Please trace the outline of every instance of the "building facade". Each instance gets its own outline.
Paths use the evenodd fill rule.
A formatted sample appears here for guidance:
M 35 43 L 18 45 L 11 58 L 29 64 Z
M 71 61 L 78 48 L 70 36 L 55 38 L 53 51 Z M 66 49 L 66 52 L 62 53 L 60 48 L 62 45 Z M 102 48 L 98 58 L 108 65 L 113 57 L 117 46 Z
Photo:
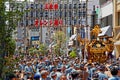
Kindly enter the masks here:
M 101 26 L 102 33 L 101 33 L 97 36 L 101 37 L 108 36 L 106 37 L 111 37 L 112 39 L 113 35 L 113 0 L 99 0 L 100 6 L 100 14 L 99 12 L 100 16 L 98 16 L 98 17 L 100 21 L 99 24 L 100 22 L 100 28 Z
M 113 20 L 113 25 L 114 35 L 114 39 L 115 43 L 114 43 L 116 55 L 117 59 L 120 55 L 120 0 L 113 0 L 114 2 L 114 7 Z
M 85 25 L 86 13 L 86 4 L 83 0 L 80 4 L 79 0 L 71 1 L 73 0 L 66 0 L 62 1 L 52 0 L 54 2 L 44 1 L 38 1 L 36 0 L 36 2 L 26 2 L 25 4 L 25 8 L 21 11 L 28 10 L 28 12 L 25 12 L 24 16 L 23 17 L 19 23 L 18 21 L 17 34 L 17 43 L 20 47 L 22 43 L 23 44 L 25 45 L 28 44 L 28 41 L 36 43 L 34 42 L 37 40 L 42 42 L 49 41 L 46 39 L 49 39 L 51 35 L 51 33 L 53 33 L 56 28 L 64 27 L 69 28 L 70 31 L 67 31 L 69 35 L 70 34 L 74 34 L 73 27 L 77 25 Z M 36 38 L 37 35 L 40 38 Z M 36 22 L 37 20 L 37 24 Z M 69 29 L 65 29 L 67 30 Z
M 113 26 L 113 22 L 112 24 L 113 16 L 113 0 L 99 0 L 101 9 L 101 14 L 100 19 L 101 23 L 101 27 L 109 26 L 109 24 L 112 28 Z
M 79 32 L 84 39 L 85 37 L 85 32 L 86 30 L 87 34 L 86 36 L 90 38 L 88 27 L 85 31 L 85 29 L 86 25 L 91 25 L 91 17 L 93 9 L 93 5 L 95 5 L 95 7 L 99 6 L 99 1 L 96 2 L 96 0 L 90 1 L 88 0 L 88 2 L 87 4 L 85 0 L 51 0 L 53 1 L 45 0 L 37 0 L 34 2 L 26 2 L 25 4 L 25 8 L 20 11 L 28 10 L 28 12 L 25 12 L 24 16 L 23 17 L 19 23 L 18 21 L 17 34 L 17 46 L 23 46 L 31 44 L 36 44 L 40 42 L 46 43 L 47 41 L 49 45 L 49 40 L 56 29 L 62 28 L 66 33 L 69 38 L 71 35 L 76 33 L 76 26 L 78 26 L 80 30 L 79 31 Z M 80 26 L 85 26 L 85 27 L 80 28 Z M 50 9 L 47 9 L 48 8 Z

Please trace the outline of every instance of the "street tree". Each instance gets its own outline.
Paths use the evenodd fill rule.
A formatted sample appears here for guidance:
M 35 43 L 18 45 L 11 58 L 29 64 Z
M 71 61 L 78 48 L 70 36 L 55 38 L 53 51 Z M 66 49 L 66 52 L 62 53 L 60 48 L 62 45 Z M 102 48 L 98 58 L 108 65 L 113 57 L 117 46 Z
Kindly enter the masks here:
M 54 54 L 59 55 L 65 54 L 64 53 L 66 46 L 66 37 L 65 33 L 61 30 L 58 31 L 56 31 L 53 37 L 53 38 L 55 42 L 55 46 L 54 44 L 53 50 Z
M 11 69 L 7 69 L 10 68 L 8 66 L 12 66 L 10 65 L 15 64 L 13 63 L 8 65 L 7 64 L 12 60 L 7 60 L 12 58 L 9 57 L 12 57 L 13 53 L 14 55 L 15 47 L 15 40 L 13 40 L 12 35 L 13 32 L 16 28 L 18 24 L 17 24 L 20 19 L 21 21 L 21 19 L 23 15 L 24 11 L 22 11 L 24 7 L 24 2 L 20 3 L 22 2 L 18 2 L 15 0 L 0 0 L 0 78 L 3 78 L 4 74 L 5 76 L 5 72 L 4 70 L 8 71 Z M 8 67 L 9 68 L 5 68 L 7 67 Z M 7 55 L 7 59 L 6 57 Z

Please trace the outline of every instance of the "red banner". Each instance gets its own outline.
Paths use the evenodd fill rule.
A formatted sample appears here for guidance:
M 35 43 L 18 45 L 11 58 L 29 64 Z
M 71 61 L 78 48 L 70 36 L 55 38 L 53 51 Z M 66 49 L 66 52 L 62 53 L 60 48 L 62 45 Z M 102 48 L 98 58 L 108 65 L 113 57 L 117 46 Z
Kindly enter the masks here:
M 53 26 L 53 21 L 51 20 L 49 20 L 49 25 L 52 26 Z
M 53 9 L 53 4 L 51 2 L 49 5 L 49 9 Z
M 58 10 L 58 6 L 59 8 L 58 3 L 53 3 L 55 4 L 49 3 L 45 3 L 44 8 L 46 10 Z
M 43 25 L 43 20 L 40 20 L 40 27 L 44 26 Z
M 52 27 L 56 26 L 54 27 L 61 26 L 63 25 L 63 20 L 61 19 L 49 20 L 40 20 L 36 19 L 34 23 L 34 24 L 36 27 L 41 26 L 39 27 L 46 26 L 54 26 Z
M 60 20 L 56 19 L 54 21 L 54 26 L 58 26 L 59 25 L 59 21 Z
M 59 25 L 62 26 L 63 24 L 63 20 L 61 18 L 59 21 Z
M 38 19 L 36 19 L 34 24 L 35 24 L 36 27 L 38 27 Z
M 57 10 L 58 8 L 58 4 L 56 2 L 54 5 L 54 9 Z
M 49 10 L 49 5 L 50 4 L 46 3 L 44 8 L 47 10 L 48 8 Z

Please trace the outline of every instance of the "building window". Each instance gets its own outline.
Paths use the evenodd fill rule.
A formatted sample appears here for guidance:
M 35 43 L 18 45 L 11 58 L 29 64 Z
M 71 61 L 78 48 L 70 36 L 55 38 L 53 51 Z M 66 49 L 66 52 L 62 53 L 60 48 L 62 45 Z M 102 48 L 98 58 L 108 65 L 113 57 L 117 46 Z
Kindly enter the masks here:
M 38 9 L 38 4 L 36 4 L 36 9 Z
M 35 8 L 34 7 L 34 4 L 31 4 L 31 9 Z
M 77 8 L 77 4 L 74 4 L 73 8 L 76 9 Z
M 40 12 L 36 11 L 36 17 L 39 17 L 39 13 Z
M 40 8 L 42 11 L 43 7 L 43 4 L 40 4 Z
M 80 9 L 82 5 L 81 6 L 81 2 L 78 6 L 79 10 Z
M 82 5 L 83 9 L 86 8 L 86 3 L 83 3 L 83 7 Z
M 62 9 L 62 6 L 64 5 L 60 4 L 59 7 L 59 9 Z
M 49 12 L 45 11 L 44 16 L 47 17 L 48 17 L 48 13 Z
M 26 26 L 28 26 L 28 20 L 26 20 Z
M 31 10 L 31 17 L 33 17 L 33 12 Z
M 40 17 L 43 17 L 43 12 L 40 12 Z
M 120 11 L 118 14 L 118 24 L 120 27 Z
M 72 9 L 72 4 L 69 4 L 69 9 Z

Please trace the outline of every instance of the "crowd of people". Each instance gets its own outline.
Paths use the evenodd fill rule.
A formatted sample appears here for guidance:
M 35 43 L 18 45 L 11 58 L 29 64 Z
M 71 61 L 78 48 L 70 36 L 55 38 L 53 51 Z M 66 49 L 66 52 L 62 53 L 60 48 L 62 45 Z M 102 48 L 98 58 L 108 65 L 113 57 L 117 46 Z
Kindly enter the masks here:
M 44 56 L 40 55 L 39 56 L 35 54 L 34 56 L 27 54 L 28 55 L 24 55 L 23 59 L 22 59 L 16 64 L 15 65 L 14 76 L 10 77 L 16 80 L 120 80 L 120 58 L 116 59 L 111 59 L 103 63 L 95 62 L 91 62 L 82 60 L 81 61 L 79 57 L 73 58 L 68 57 L 70 56 L 56 56 L 49 54 Z M 15 55 L 15 58 L 17 58 L 21 55 L 19 54 L 20 55 Z

